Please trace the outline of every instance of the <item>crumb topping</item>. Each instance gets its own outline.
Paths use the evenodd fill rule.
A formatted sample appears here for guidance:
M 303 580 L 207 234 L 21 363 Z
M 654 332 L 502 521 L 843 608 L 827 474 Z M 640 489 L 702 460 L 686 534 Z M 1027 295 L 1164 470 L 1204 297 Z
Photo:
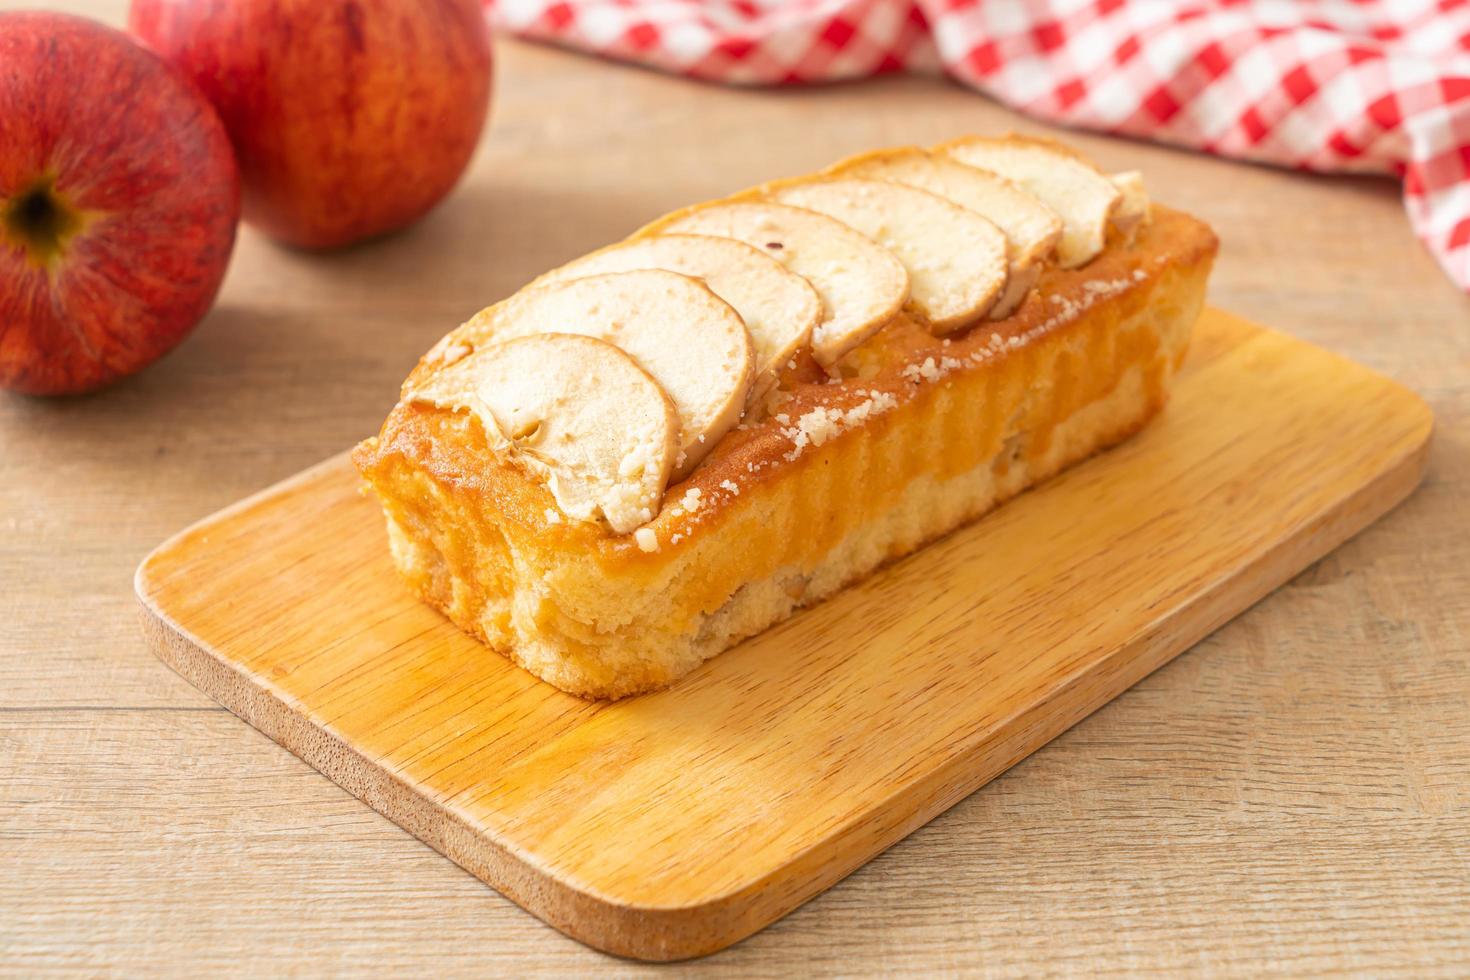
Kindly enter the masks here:
M 858 390 L 857 395 L 865 397 L 863 401 L 848 409 L 819 406 L 801 415 L 792 426 L 788 415 L 777 416 L 776 420 L 782 424 L 781 434 L 792 442 L 793 449 L 782 456 L 788 462 L 793 462 L 802 455 L 807 446 L 819 447 L 844 431 L 861 425 L 869 418 L 897 407 L 897 399 L 887 392 Z

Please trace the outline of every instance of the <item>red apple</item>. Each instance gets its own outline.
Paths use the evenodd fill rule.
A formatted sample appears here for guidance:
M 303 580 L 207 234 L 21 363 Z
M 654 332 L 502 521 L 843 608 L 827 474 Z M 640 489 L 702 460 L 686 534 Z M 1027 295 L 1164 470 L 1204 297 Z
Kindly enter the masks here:
M 133 0 L 129 21 L 132 31 L 195 81 L 216 106 L 236 147 L 242 175 L 245 220 L 283 242 L 310 249 L 337 246 L 399 228 L 421 217 L 454 186 L 473 152 L 486 117 L 490 96 L 492 50 L 480 0 Z
M 79 18 L 48 13 L 0 13 L 0 386 L 40 395 L 92 390 L 143 367 L 176 345 L 210 308 L 232 251 L 240 201 L 238 174 L 228 138 L 213 109 L 198 90 L 153 54 L 120 32 Z

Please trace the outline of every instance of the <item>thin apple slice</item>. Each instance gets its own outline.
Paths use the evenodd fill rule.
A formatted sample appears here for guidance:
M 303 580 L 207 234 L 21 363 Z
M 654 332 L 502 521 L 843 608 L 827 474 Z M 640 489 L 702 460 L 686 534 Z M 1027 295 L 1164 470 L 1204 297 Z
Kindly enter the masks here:
M 1134 170 L 1109 175 L 1109 179 L 1120 192 L 1122 196 L 1119 205 L 1113 215 L 1113 223 L 1125 240 L 1131 242 L 1140 227 L 1149 221 L 1151 205 L 1141 172 Z
M 675 404 L 681 423 L 679 455 L 674 464 L 674 478 L 685 476 L 741 417 L 754 371 L 755 356 L 750 336 L 738 314 L 701 282 L 670 271 L 647 269 L 597 275 L 529 288 L 479 313 L 451 335 L 451 343 L 478 348 L 486 343 L 535 334 L 562 333 L 596 337 L 624 350 L 665 389 Z
M 1063 222 L 1063 231 L 1057 250 L 1058 264 L 1066 268 L 1080 266 L 1095 257 L 1104 247 L 1108 224 L 1122 197 L 1121 192 L 1099 171 L 1074 151 L 1046 141 L 1014 136 L 997 138 L 965 137 L 940 145 L 937 150 L 965 164 L 994 172 L 1013 180 L 1056 212 Z
M 628 533 L 656 516 L 675 461 L 680 420 L 674 405 L 661 386 L 623 351 L 594 337 L 544 333 L 485 346 L 433 375 L 409 394 L 409 400 L 472 413 L 481 423 L 491 447 L 516 457 L 543 476 L 560 509 L 573 520 L 605 521 L 615 533 Z
M 734 239 L 755 247 L 813 285 L 824 305 L 822 318 L 812 331 L 812 356 L 827 368 L 893 318 L 908 300 L 909 276 L 897 258 L 880 246 L 837 221 L 812 211 L 761 201 L 723 202 L 698 205 L 672 214 L 639 231 L 635 237 L 671 234 L 698 234 Z
M 757 249 L 741 241 L 705 235 L 673 234 L 618 243 L 590 254 L 543 275 L 532 283 L 532 287 L 596 274 L 644 269 L 663 269 L 699 279 L 735 309 L 749 330 L 756 354 L 755 377 L 748 399 L 756 400 L 776 381 L 779 370 L 802 348 L 808 345 L 822 314 L 822 299 L 809 283 Z
M 773 201 L 821 212 L 853 228 L 890 251 L 903 263 L 910 276 L 911 305 L 937 332 L 949 332 L 971 323 L 986 313 L 1003 292 L 1007 275 L 1006 238 L 994 223 L 933 193 L 889 181 L 814 177 L 771 183 L 760 190 Z
M 990 319 L 1001 319 L 1011 314 L 1036 282 L 1042 263 L 1052 255 L 1063 230 L 1059 216 L 1034 196 L 1002 176 L 917 147 L 904 147 L 869 152 L 842 161 L 825 171 L 834 176 L 886 180 L 926 190 L 985 217 L 998 226 L 1007 238 L 1008 279 L 1005 291 L 988 312 Z

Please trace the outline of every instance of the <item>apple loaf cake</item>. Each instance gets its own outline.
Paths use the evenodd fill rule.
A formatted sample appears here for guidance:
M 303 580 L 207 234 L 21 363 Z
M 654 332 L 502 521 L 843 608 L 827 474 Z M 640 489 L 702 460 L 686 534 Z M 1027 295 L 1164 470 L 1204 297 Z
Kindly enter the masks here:
M 1203 222 L 1150 202 L 1137 173 L 1106 175 L 1074 151 L 1051 142 L 1008 135 L 864 154 L 809 177 L 778 181 L 665 216 L 618 243 L 549 273 L 450 332 L 419 361 L 379 434 L 358 446 L 353 460 L 385 511 L 392 558 L 411 589 L 462 628 L 550 684 L 584 697 L 613 698 L 658 689 L 735 644 L 1138 430 L 1162 407 L 1200 309 L 1217 239 Z

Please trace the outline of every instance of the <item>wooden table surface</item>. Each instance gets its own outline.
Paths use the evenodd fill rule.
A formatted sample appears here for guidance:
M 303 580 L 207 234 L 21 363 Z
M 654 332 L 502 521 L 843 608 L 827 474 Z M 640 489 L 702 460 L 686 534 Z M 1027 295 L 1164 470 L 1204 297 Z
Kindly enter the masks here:
M 667 209 L 775 176 L 811 170 L 853 150 L 1015 127 L 1044 131 L 975 95 L 931 78 L 901 78 L 803 91 L 732 92 L 513 42 L 500 43 L 494 120 L 464 185 L 424 223 L 396 237 L 331 256 L 295 255 L 244 232 L 219 303 L 187 344 L 144 374 L 89 399 L 0 399 L 0 971 L 296 973 L 636 973 L 652 969 L 593 953 L 533 919 L 224 711 L 154 660 L 139 638 L 131 578 L 139 558 L 170 532 L 349 445 L 378 426 L 410 364 L 446 328 L 550 266 L 613 239 Z M 1223 239 L 1212 302 L 1368 364 L 1419 392 L 1436 408 L 1439 428 L 1425 485 L 1400 509 L 1036 755 L 778 924 L 723 953 L 673 970 L 747 975 L 971 972 L 1010 975 L 1119 972 L 1463 974 L 1470 955 L 1470 307 L 1414 240 L 1391 182 L 1291 175 L 1113 139 L 1072 137 L 1108 168 L 1141 167 L 1157 197 L 1211 220 Z M 71 3 L 70 7 L 120 23 L 122 3 Z

